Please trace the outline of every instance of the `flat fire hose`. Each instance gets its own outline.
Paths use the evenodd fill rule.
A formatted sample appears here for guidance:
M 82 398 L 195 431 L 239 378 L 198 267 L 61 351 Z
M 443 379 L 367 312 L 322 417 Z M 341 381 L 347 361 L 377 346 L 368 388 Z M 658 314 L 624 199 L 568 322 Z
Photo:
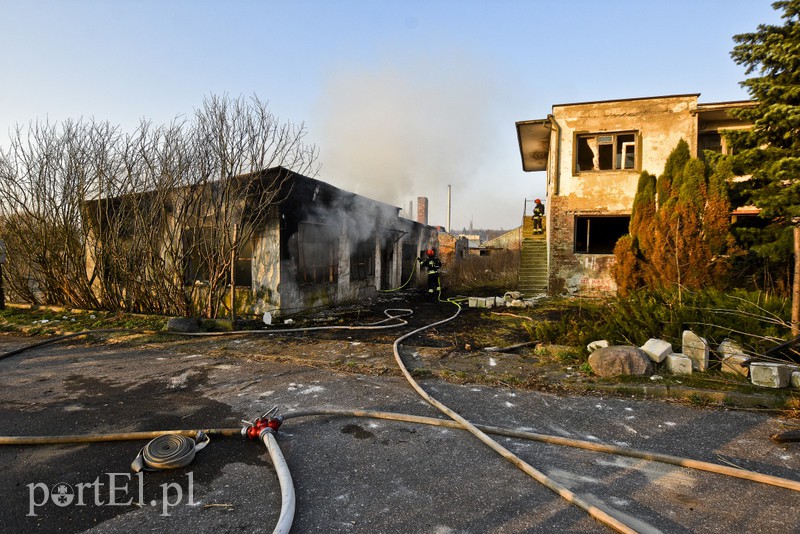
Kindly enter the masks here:
M 195 440 L 178 434 L 165 434 L 157 437 L 145 445 L 131 464 L 131 470 L 135 473 L 142 471 L 153 471 L 185 467 L 193 461 L 197 451 L 201 450 L 210 442 L 210 438 L 203 432 L 198 432 Z

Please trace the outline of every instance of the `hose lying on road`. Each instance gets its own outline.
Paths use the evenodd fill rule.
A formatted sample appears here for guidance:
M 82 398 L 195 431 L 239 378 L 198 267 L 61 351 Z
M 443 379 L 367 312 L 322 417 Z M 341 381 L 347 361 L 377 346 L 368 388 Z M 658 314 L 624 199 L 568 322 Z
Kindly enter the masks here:
M 215 337 L 239 335 L 257 335 L 281 333 L 292 333 L 331 330 L 382 330 L 398 328 L 409 324 L 404 318 L 413 314 L 413 310 L 402 308 L 391 308 L 383 311 L 387 318 L 363 325 L 356 325 L 346 326 L 342 325 L 252 330 L 235 330 L 219 332 L 183 332 L 120 328 L 88 330 L 57 336 L 40 341 L 0 354 L 0 360 L 36 348 L 81 336 L 111 333 L 140 334 L 148 334 L 153 335 L 157 334 L 190 337 Z M 391 321 L 397 321 L 392 324 L 384 324 Z
M 476 427 L 487 433 L 502 436 L 582 449 L 658 462 L 737 478 L 800 492 L 800 481 L 797 481 L 739 468 L 681 457 L 581 440 L 512 429 L 478 424 Z M 241 437 L 242 429 L 238 427 L 176 430 L 123 432 L 117 433 L 51 436 L 0 436 L 0 445 L 37 445 L 80 444 L 123 441 L 148 440 L 167 434 L 176 434 L 194 438 L 200 432 L 212 437 Z M 291 411 L 281 415 L 285 420 L 319 416 L 363 417 L 437 426 L 455 429 L 464 429 L 455 421 L 407 414 L 377 411 L 322 407 Z
M 396 339 L 393 345 L 393 352 L 398 366 L 408 382 L 424 400 L 458 423 L 463 428 L 471 433 L 489 447 L 547 488 L 559 495 L 568 502 L 577 506 L 602 523 L 618 532 L 634 534 L 636 530 L 614 517 L 606 511 L 597 506 L 592 505 L 570 490 L 536 469 L 486 434 L 462 416 L 428 394 L 416 381 L 410 374 L 401 357 L 399 347 L 404 340 L 424 331 L 454 320 L 461 313 L 461 307 L 457 302 L 452 302 L 456 307 L 456 312 L 451 316 L 445 319 L 419 328 Z
M 454 299 L 442 300 L 439 293 L 439 301 L 453 303 L 458 308 L 453 315 L 443 320 L 421 327 L 396 339 L 393 345 L 393 353 L 402 373 L 413 388 L 429 403 L 450 417 L 452 421 L 378 412 L 339 410 L 292 412 L 284 417 L 298 417 L 312 415 L 344 415 L 374 417 L 440 425 L 467 430 L 524 472 L 569 502 L 583 509 L 600 522 L 620 532 L 636 532 L 632 528 L 599 507 L 590 504 L 574 493 L 537 470 L 487 435 L 491 433 L 522 438 L 657 461 L 685 467 L 689 467 L 800 491 L 800 483 L 793 481 L 740 469 L 683 458 L 638 451 L 578 440 L 475 425 L 425 392 L 413 378 L 403 362 L 399 348 L 401 343 L 412 336 L 455 319 L 461 313 L 461 307 Z M 301 332 L 325 330 L 371 330 L 395 328 L 408 324 L 402 317 L 413 314 L 411 309 L 389 309 L 384 312 L 388 318 L 371 324 L 358 326 L 324 326 L 281 329 L 196 333 L 165 332 L 169 334 L 184 336 L 222 336 L 227 335 Z M 17 437 L 0 437 L 0 445 L 80 443 L 129 439 L 147 439 L 167 433 L 172 433 L 197 435 L 198 430 L 142 433 L 138 432 L 87 436 Z M 122 328 L 81 332 L 47 340 L 0 355 L 1 359 L 32 348 L 82 335 L 122 331 L 130 333 L 157 333 L 152 331 L 133 331 Z M 280 458 L 274 457 L 270 441 L 266 435 L 262 437 L 278 471 L 277 462 L 286 465 L 273 436 L 269 435 Z M 284 491 L 285 480 L 281 480 L 283 507 L 291 507 L 291 517 L 294 511 L 294 498 L 293 487 L 290 496 Z M 241 433 L 241 429 L 214 429 L 202 430 L 208 435 L 231 435 Z M 287 527 L 282 506 L 281 518 L 275 532 L 287 532 L 291 526 L 290 516 Z M 283 476 L 292 484 L 287 467 Z M 384 323 L 399 319 L 398 323 L 388 325 Z M 394 315 L 389 312 L 403 312 Z

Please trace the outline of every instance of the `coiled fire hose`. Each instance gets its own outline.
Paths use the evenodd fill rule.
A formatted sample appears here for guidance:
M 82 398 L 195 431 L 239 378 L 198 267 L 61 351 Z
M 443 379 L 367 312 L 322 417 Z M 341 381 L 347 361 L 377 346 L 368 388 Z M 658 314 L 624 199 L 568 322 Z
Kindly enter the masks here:
M 142 471 L 150 471 L 179 468 L 187 466 L 194 460 L 196 453 L 206 447 L 211 440 L 203 431 L 198 431 L 194 439 L 178 434 L 164 434 L 155 438 L 142 448 L 137 456 L 131 464 L 131 470 L 135 473 Z

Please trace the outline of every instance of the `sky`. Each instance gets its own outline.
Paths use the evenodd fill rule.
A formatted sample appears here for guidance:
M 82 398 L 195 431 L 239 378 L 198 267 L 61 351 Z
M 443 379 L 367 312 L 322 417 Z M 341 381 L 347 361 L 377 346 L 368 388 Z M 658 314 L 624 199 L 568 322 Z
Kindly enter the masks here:
M 18 125 L 86 118 L 110 122 L 131 133 L 143 118 L 160 125 L 189 115 L 210 95 L 258 96 L 281 120 L 306 127 L 305 141 L 318 147 L 320 169 L 316 179 L 405 209 L 420 196 L 429 197 L 429 223 L 446 224 L 448 185 L 452 187 L 451 228 L 513 229 L 520 224 L 526 200 L 545 196 L 545 174 L 522 172 L 515 121 L 545 118 L 554 104 L 699 92 L 701 103 L 748 99 L 740 84 L 745 70 L 730 59 L 734 35 L 754 31 L 758 25 L 780 23 L 779 14 L 771 8 L 771 0 L 556 0 L 230 0 L 226 1 L 180 0 L 0 0 L 0 147 L 7 149 L 10 131 Z

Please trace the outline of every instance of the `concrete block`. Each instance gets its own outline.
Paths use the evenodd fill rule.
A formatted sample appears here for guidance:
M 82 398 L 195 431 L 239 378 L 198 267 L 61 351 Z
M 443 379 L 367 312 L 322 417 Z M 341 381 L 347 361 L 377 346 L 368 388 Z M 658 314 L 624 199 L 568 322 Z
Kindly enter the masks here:
M 748 377 L 749 373 L 749 366 L 741 364 L 748 362 L 750 358 L 746 355 L 742 354 L 731 354 L 723 358 L 721 366 L 721 371 L 725 373 L 739 375 L 739 376 Z
M 739 343 L 731 339 L 725 338 L 719 345 L 717 350 L 720 355 L 724 358 L 728 356 L 737 355 L 744 355 L 745 353 L 743 349 Z
M 689 330 L 684 330 L 682 337 L 682 353 L 692 360 L 693 370 L 703 372 L 707 370 L 709 363 L 709 347 L 705 338 L 698 336 Z
M 659 363 L 665 360 L 668 355 L 673 353 L 672 345 L 667 341 L 655 338 L 650 338 L 641 348 L 653 362 Z
M 773 388 L 783 388 L 788 387 L 791 377 L 791 368 L 785 364 L 769 362 L 755 362 L 750 365 L 750 373 L 751 383 L 757 386 Z
M 609 346 L 609 342 L 606 340 L 599 340 L 591 342 L 587 345 L 587 349 L 589 353 L 591 353 L 600 348 L 604 348 Z
M 468 307 L 473 308 L 477 307 L 477 303 L 478 299 L 477 297 L 469 297 L 468 300 Z
M 793 371 L 790 378 L 790 385 L 791 387 L 796 389 L 800 389 L 800 371 Z
M 672 353 L 666 357 L 665 361 L 666 361 L 667 370 L 674 375 L 692 375 L 694 364 L 693 360 L 684 354 L 676 353 Z

